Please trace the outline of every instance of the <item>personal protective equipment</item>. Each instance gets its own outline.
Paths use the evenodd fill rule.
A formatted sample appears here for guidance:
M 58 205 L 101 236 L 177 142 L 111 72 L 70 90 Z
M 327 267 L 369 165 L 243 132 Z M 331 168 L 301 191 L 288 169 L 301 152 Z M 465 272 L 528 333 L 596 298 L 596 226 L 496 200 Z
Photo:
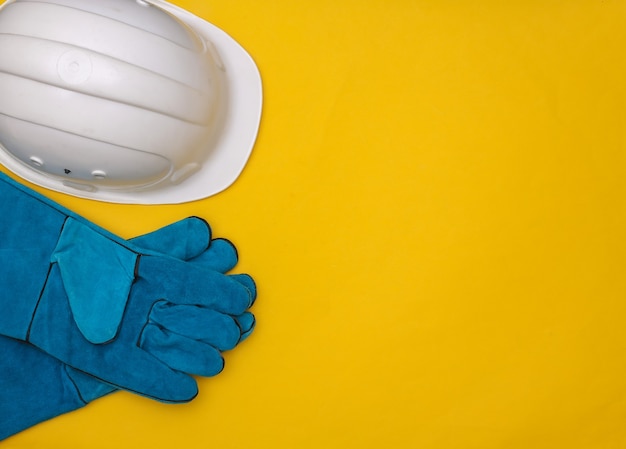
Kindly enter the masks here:
M 0 334 L 30 343 L 67 364 L 111 385 L 166 402 L 187 402 L 197 395 L 197 384 L 189 374 L 208 376 L 221 372 L 223 362 L 219 350 L 231 349 L 239 341 L 240 331 L 232 316 L 243 315 L 257 295 L 253 279 L 243 274 L 229 275 L 150 250 L 145 250 L 110 233 L 2 174 L 0 178 L 0 295 Z M 219 341 L 210 340 L 219 334 Z
M 192 14 L 162 0 L 7 0 L 0 8 L 0 162 L 20 177 L 41 186 L 75 196 L 111 202 L 149 204 L 181 203 L 206 197 L 227 188 L 239 175 L 248 159 L 258 131 L 262 99 L 260 75 L 254 62 L 246 51 L 222 30 Z
M 0 377 L 2 384 L 0 391 L 0 441 L 36 424 L 84 406 L 88 403 L 115 390 L 115 388 L 68 366 L 31 345 L 8 337 L 0 336 Z M 237 252 L 231 243 L 223 239 L 210 239 L 210 233 L 206 233 L 205 228 L 210 229 L 203 220 L 192 217 L 132 240 L 134 244 L 144 249 L 166 253 L 174 257 L 189 261 L 225 273 L 234 268 L 237 263 Z M 255 321 L 254 316 L 249 311 L 235 318 L 240 328 L 241 333 L 240 342 L 247 338 L 254 329 Z M 219 341 L 219 334 L 212 338 Z

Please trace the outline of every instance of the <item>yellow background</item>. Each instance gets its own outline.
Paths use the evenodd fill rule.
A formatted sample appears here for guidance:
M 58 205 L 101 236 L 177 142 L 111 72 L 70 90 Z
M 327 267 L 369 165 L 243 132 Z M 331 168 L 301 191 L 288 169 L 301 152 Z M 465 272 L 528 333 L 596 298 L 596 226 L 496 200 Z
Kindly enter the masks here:
M 232 238 L 241 254 L 238 270 L 252 273 L 258 283 L 257 330 L 249 340 L 227 355 L 227 369 L 217 378 L 200 380 L 201 395 L 189 405 L 166 405 L 121 392 L 13 437 L 1 445 L 10 448 L 266 448 L 575 449 L 626 448 L 626 206 L 625 155 L 626 3 L 615 0 L 408 0 L 226 1 L 176 0 L 179 4 L 228 31 L 253 55 L 263 76 L 265 100 L 259 139 L 243 175 L 230 189 L 216 196 L 186 205 L 148 207 L 102 204 L 46 192 L 52 198 L 127 238 L 192 214 L 207 218 L 217 235 Z

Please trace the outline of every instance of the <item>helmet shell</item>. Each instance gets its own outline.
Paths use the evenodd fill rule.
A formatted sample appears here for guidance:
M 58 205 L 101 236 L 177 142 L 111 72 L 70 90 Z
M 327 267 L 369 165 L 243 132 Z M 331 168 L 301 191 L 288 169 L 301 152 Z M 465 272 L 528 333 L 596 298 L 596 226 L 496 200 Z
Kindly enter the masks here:
M 238 177 L 252 150 L 259 126 L 262 99 L 260 75 L 252 59 L 230 36 L 211 24 L 179 8 L 161 0 L 9 0 L 0 7 L 0 113 L 0 162 L 16 174 L 36 184 L 72 195 L 110 202 L 152 204 L 178 203 L 204 198 L 225 189 Z

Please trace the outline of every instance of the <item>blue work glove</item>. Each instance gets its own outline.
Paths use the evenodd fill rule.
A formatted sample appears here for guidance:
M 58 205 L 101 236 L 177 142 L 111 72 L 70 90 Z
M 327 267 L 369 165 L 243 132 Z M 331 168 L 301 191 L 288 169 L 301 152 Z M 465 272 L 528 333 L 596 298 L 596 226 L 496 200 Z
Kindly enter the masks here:
M 256 295 L 255 284 L 248 275 L 226 275 L 218 271 L 151 250 L 145 250 L 114 235 L 7 177 L 0 177 L 0 293 L 0 334 L 28 342 L 75 369 L 113 386 L 166 402 L 186 402 L 197 396 L 197 384 L 191 374 L 212 376 L 222 369 L 222 357 L 216 346 L 222 349 L 232 348 L 241 337 L 234 317 L 243 314 L 251 305 Z M 209 341 L 219 326 L 221 342 Z
M 117 389 L 74 369 L 25 342 L 0 335 L 0 383 L 0 441 L 39 423 L 79 408 L 96 399 Z M 231 243 L 223 239 L 211 239 L 210 229 L 204 220 L 192 217 L 178 222 L 151 233 L 131 240 L 139 247 L 160 252 L 225 273 L 234 268 L 237 263 L 237 252 Z M 248 337 L 254 329 L 255 321 L 254 317 L 249 311 L 234 318 L 240 329 L 240 342 Z M 212 340 L 218 342 L 220 338 L 218 327 Z

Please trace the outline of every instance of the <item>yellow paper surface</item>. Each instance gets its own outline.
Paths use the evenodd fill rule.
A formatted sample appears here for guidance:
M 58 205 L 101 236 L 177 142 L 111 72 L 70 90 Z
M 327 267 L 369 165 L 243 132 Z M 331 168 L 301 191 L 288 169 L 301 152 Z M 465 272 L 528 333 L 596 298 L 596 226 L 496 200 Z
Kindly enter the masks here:
M 626 228 L 625 91 L 626 5 L 618 0 L 469 0 L 221 1 L 179 0 L 175 3 L 211 21 L 235 37 L 254 57 L 262 74 L 265 101 L 259 138 L 247 167 L 232 188 L 205 200 L 174 206 L 133 206 L 96 203 L 38 189 L 65 206 L 127 238 L 192 214 L 211 222 L 215 236 L 231 238 L 241 253 L 237 271 L 251 273 L 258 283 L 257 330 L 250 339 L 226 356 L 226 370 L 216 378 L 200 380 L 200 396 L 188 405 L 166 405 L 120 392 L 15 436 L 0 445 L 9 448 L 361 449 L 365 448 L 432 449 L 597 449 L 626 447 Z

